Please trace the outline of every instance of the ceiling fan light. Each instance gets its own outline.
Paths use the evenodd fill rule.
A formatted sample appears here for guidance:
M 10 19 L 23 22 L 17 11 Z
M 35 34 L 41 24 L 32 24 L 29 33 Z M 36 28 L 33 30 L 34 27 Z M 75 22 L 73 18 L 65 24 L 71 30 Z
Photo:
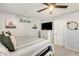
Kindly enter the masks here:
M 54 5 L 50 4 L 48 7 L 48 11 L 50 12 L 55 8 Z

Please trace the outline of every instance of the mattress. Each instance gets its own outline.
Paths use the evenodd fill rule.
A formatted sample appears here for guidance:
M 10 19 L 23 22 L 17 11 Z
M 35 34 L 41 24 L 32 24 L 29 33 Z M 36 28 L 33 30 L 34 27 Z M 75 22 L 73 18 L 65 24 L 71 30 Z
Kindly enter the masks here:
M 46 40 L 39 38 L 35 37 L 23 36 L 19 36 L 21 37 L 16 37 L 17 46 L 17 50 L 14 52 L 10 52 L 10 55 L 13 56 L 32 56 L 37 54 L 44 49 L 50 45 L 51 45 L 49 41 L 47 40 Z

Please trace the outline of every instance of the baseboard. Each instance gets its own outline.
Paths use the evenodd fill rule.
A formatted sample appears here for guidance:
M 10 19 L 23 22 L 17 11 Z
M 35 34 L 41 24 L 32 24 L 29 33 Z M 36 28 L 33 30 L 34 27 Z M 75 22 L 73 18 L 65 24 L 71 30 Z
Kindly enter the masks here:
M 54 46 L 57 46 L 65 48 L 66 47 L 62 45 L 54 44 Z
M 74 52 L 79 52 L 79 50 L 75 50 L 70 48 L 66 48 L 65 46 L 54 44 L 54 46 L 57 46 L 68 49 L 69 50 L 76 51 Z
M 72 48 L 68 48 L 64 47 L 67 49 L 77 52 L 79 52 L 79 50 L 71 49 Z

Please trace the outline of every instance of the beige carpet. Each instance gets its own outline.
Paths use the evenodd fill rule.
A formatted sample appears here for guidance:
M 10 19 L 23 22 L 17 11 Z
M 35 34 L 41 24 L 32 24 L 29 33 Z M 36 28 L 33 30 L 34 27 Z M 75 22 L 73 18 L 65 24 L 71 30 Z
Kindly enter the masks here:
M 60 46 L 54 45 L 54 56 L 79 56 L 79 52 L 78 52 L 71 50 L 65 48 Z

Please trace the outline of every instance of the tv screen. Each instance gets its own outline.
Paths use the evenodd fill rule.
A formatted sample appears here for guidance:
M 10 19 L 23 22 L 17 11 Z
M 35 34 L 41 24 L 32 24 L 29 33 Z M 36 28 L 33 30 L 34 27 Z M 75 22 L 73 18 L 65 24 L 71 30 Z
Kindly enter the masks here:
M 52 30 L 52 22 L 45 22 L 47 23 L 42 23 L 41 28 L 42 26 L 42 30 Z

